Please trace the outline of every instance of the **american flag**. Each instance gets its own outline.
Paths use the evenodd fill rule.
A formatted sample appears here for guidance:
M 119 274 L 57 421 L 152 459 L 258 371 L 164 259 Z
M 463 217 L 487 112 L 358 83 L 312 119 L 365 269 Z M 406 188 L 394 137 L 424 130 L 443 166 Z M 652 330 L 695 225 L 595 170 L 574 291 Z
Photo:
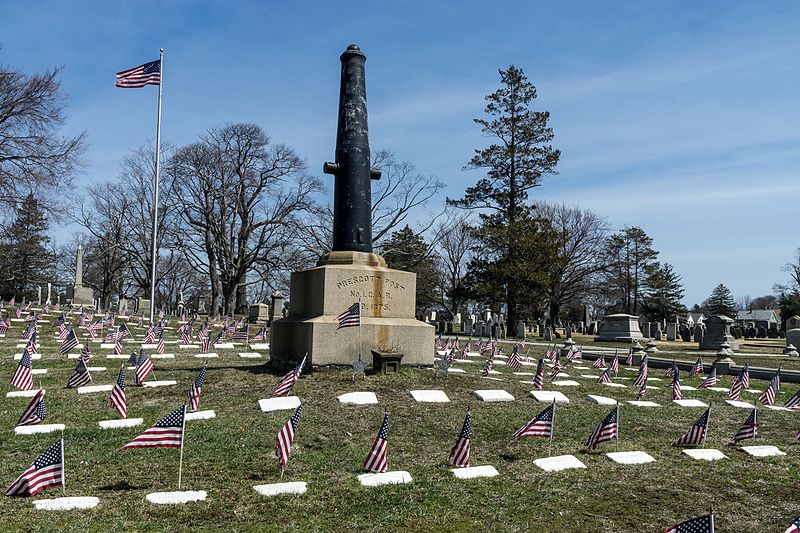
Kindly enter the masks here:
M 145 335 L 142 342 L 146 344 L 152 343 L 154 339 L 155 333 L 155 329 L 152 325 L 147 328 Z
M 59 341 L 64 341 L 68 338 L 70 330 L 69 325 L 68 323 L 65 323 L 61 325 L 60 324 L 58 334 L 57 336 Z
M 211 344 L 211 332 L 209 331 L 207 335 L 203 336 L 201 342 L 201 353 L 205 354 L 209 352 Z
M 461 431 L 454 444 L 450 452 L 448 462 L 450 466 L 467 467 L 470 465 L 470 458 L 471 436 L 472 432 L 471 423 L 471 414 L 468 410 Z
M 572 360 L 581 360 L 582 358 L 582 349 L 580 346 L 578 349 L 573 352 L 572 353 Z
M 342 328 L 360 326 L 360 303 L 355 303 L 349 307 L 349 308 L 339 315 L 336 319 L 338 323 L 337 331 Z
M 728 393 L 729 399 L 734 400 L 738 400 L 740 396 L 743 386 L 740 376 L 737 376 L 734 380 L 730 388 Z
M 791 409 L 795 409 L 800 408 L 800 389 L 785 403 L 784 407 Z
M 672 363 L 665 373 L 665 377 L 673 377 L 674 375 L 675 370 L 677 367 L 675 361 L 673 359 Z
M 11 385 L 21 390 L 31 390 L 33 386 L 32 379 L 32 369 L 31 354 L 26 350 L 22 353 L 22 357 L 15 373 L 11 381 Z
M 123 340 L 121 337 L 117 337 L 115 343 L 114 348 L 114 352 L 112 352 L 116 355 L 121 355 L 123 350 Z
M 127 417 L 126 395 L 125 388 L 125 366 L 121 365 L 118 377 L 115 383 L 110 396 L 110 403 L 117 411 L 120 417 L 124 419 Z
M 706 435 L 709 423 L 710 409 L 707 409 L 704 413 L 689 429 L 685 434 L 678 438 L 672 444 L 676 446 L 689 445 L 697 445 L 704 442 Z
M 244 326 L 234 331 L 231 337 L 233 341 L 234 340 L 243 341 L 246 345 L 248 340 L 249 334 L 249 324 L 245 324 Z
M 618 429 L 618 404 L 599 424 L 587 440 L 586 447 L 589 450 L 594 450 L 597 446 L 599 444 L 616 438 Z
M 714 522 L 713 515 L 710 514 L 691 519 L 672 526 L 666 529 L 663 533 L 714 533 Z
M 632 366 L 633 364 L 633 347 L 629 348 L 628 353 L 626 360 L 626 365 L 628 366 Z
M 296 430 L 299 423 L 304 404 L 305 403 L 301 403 L 294 413 L 278 432 L 276 436 L 276 443 L 277 445 L 275 454 L 278 459 L 281 466 L 285 467 L 288 462 L 289 457 L 293 443 Z
M 54 443 L 31 464 L 12 484 L 5 492 L 5 496 L 33 496 L 45 489 L 53 486 L 64 485 L 63 438 Z
M 116 79 L 115 86 L 122 88 L 141 88 L 147 85 L 159 85 L 161 78 L 161 59 L 148 62 L 139 66 L 116 73 Z
M 205 377 L 207 368 L 206 364 L 199 372 L 196 378 L 188 390 L 187 394 L 190 404 L 190 409 L 193 413 L 198 410 L 199 406 L 201 392 Z
M 192 333 L 192 326 L 190 322 L 189 324 L 185 324 L 181 332 L 180 330 L 181 337 L 183 344 L 187 345 L 191 343 Z
M 741 381 L 744 388 L 749 388 L 750 384 L 749 365 L 746 361 L 740 372 L 739 377 Z
M 640 367 L 636 377 L 633 383 L 634 386 L 640 386 L 643 381 L 647 378 L 648 374 L 648 363 L 647 356 L 644 356 L 640 365 Z
M 759 397 L 759 401 L 766 405 L 770 406 L 774 404 L 775 398 L 778 391 L 780 387 L 780 368 L 773 377 L 770 382 L 767 388 L 763 391 Z
M 534 390 L 542 390 L 545 368 L 545 363 L 544 358 L 540 358 L 537 364 L 537 369 L 536 374 L 534 378 Z
M 45 389 L 40 389 L 28 404 L 17 422 L 16 426 L 33 425 L 38 424 L 46 418 L 46 410 L 44 397 L 45 393 Z
M 611 374 L 611 370 L 610 368 L 606 368 L 601 374 L 598 378 L 597 383 L 612 383 Z
M 151 359 L 141 349 L 135 368 L 135 382 L 137 385 L 141 385 L 147 377 L 153 370 L 153 365 Z
M 550 375 L 551 380 L 553 380 L 564 368 L 560 361 L 560 356 L 557 356 L 556 360 L 552 369 Z
M 280 380 L 276 385 L 272 396 L 278 396 L 287 395 L 292 389 L 295 383 L 299 378 L 305 364 L 306 358 L 304 355 L 303 360 Z
M 701 388 L 707 388 L 715 386 L 718 382 L 716 367 L 713 367 L 709 374 L 699 386 Z
M 25 329 L 22 334 L 22 339 L 27 340 L 31 338 L 36 332 L 37 328 L 35 324 L 29 324 Z
M 734 444 L 750 438 L 756 438 L 758 433 L 759 424 L 757 420 L 757 409 L 754 408 L 744 423 L 735 435 L 732 440 Z
M 798 517 L 794 519 L 794 520 L 789 526 L 784 533 L 800 533 L 800 517 Z
M 387 446 L 389 427 L 389 417 L 388 412 L 385 412 L 381 426 L 377 436 L 362 466 L 362 470 L 371 472 L 384 473 L 388 470 L 387 453 Z
M 156 352 L 159 354 L 163 354 L 165 351 L 165 341 L 164 336 L 162 331 L 159 337 L 159 339 L 156 348 Z
M 91 382 L 92 378 L 86 365 L 85 361 L 79 357 L 77 365 L 73 373 L 70 377 L 66 386 L 68 388 L 73 388 L 85 385 Z
M 523 438 L 534 437 L 551 437 L 553 431 L 555 403 L 554 402 L 538 414 L 527 423 L 514 433 L 514 443 Z
M 78 341 L 77 336 L 74 329 L 71 329 L 67 337 L 61 345 L 59 349 L 60 355 L 64 355 L 73 349 L 78 346 Z
M 703 365 L 702 360 L 699 356 L 689 374 L 691 376 L 698 375 L 702 375 L 703 371 Z
M 169 447 L 183 447 L 183 434 L 185 423 L 186 404 L 180 407 L 166 416 L 154 425 L 139 435 L 130 442 L 123 446 L 121 450 L 136 448 Z
M 672 392 L 672 400 L 678 400 L 682 399 L 682 396 L 680 380 L 680 371 L 676 367 L 673 377 L 671 386 Z
M 507 365 L 512 368 L 513 371 L 519 371 L 521 367 L 521 361 L 518 353 L 518 349 L 516 345 L 512 352 L 507 361 Z
M 494 359 L 494 355 L 493 353 L 489 355 L 481 372 L 481 376 L 485 377 L 490 375 L 493 369 Z
M 645 377 L 636 395 L 637 399 L 640 400 L 646 395 L 647 385 L 647 377 Z
M 268 334 L 268 330 L 266 326 L 263 326 L 256 334 L 252 339 L 253 342 L 258 342 L 265 341 L 267 338 Z
M 211 346 L 214 346 L 222 341 L 226 330 L 222 329 L 217 335 L 214 339 L 210 341 Z
M 606 368 L 606 364 L 605 362 L 604 355 L 601 355 L 593 362 L 592 367 L 595 368 Z
M 38 344 L 37 334 L 35 332 L 29 339 L 25 349 L 25 352 L 32 356 L 33 355 L 39 353 L 37 348 Z
M 118 332 L 118 336 L 122 338 L 124 338 L 130 335 L 132 339 L 133 338 L 126 324 L 124 322 L 122 323 L 121 323 L 117 330 Z
M 612 359 L 610 367 L 615 376 L 619 375 L 619 358 L 617 353 L 615 349 L 615 351 L 614 358 Z

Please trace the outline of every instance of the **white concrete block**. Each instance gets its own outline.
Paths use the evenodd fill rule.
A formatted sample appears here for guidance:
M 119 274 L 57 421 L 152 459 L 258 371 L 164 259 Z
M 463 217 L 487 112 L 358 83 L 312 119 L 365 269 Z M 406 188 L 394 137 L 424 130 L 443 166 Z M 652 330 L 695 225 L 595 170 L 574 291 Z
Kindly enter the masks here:
M 603 386 L 614 388 L 626 388 L 626 385 L 619 383 L 615 383 L 611 382 L 613 383 L 602 383 Z
M 486 477 L 494 477 L 500 474 L 492 465 L 483 465 L 481 466 L 475 466 L 451 469 L 451 471 L 456 478 L 461 479 L 470 479 Z
M 660 404 L 650 401 L 629 401 L 626 403 L 639 407 L 660 407 Z
M 700 448 L 696 449 L 683 449 L 681 452 L 697 460 L 714 461 L 728 458 L 722 452 L 716 449 L 704 448 Z
M 39 425 L 17 426 L 14 430 L 17 435 L 27 435 L 43 433 L 48 433 L 58 431 L 62 431 L 66 428 L 64 424 L 37 424 Z
M 42 356 L 40 353 L 36 353 L 31 355 L 31 360 L 41 360 Z M 18 361 L 22 359 L 22 354 L 17 354 L 14 357 L 14 361 Z
M 415 401 L 423 403 L 446 403 L 451 402 L 443 390 L 411 390 L 410 393 L 415 400 Z
M 250 349 L 255 350 L 269 350 L 269 343 L 251 343 L 249 346 Z
M 299 397 L 295 396 L 290 396 L 286 397 L 277 397 L 258 400 L 259 408 L 264 412 L 269 412 L 279 410 L 283 410 L 296 409 L 301 403 Z
M 307 490 L 307 482 L 287 482 L 285 483 L 280 483 L 260 485 L 253 486 L 254 490 L 260 494 L 260 495 L 269 497 L 284 494 L 304 494 Z
M 143 387 L 148 388 L 152 388 L 159 387 L 176 385 L 178 381 L 172 380 L 156 380 L 152 381 L 147 381 L 143 383 Z
M 615 405 L 618 403 L 615 399 L 602 396 L 592 395 L 588 395 L 589 400 L 596 404 L 603 405 Z
M 774 405 L 770 406 L 764 405 L 763 407 L 767 409 L 779 411 L 791 411 L 793 410 L 782 406 Z
M 561 456 L 557 456 L 537 459 L 533 462 L 540 468 L 548 472 L 555 472 L 568 469 L 583 468 L 587 467 L 578 459 L 572 455 L 563 455 Z
M 518 376 L 535 376 L 535 373 L 527 372 L 512 372 L 513 375 Z
M 179 344 L 177 345 L 178 349 L 196 350 L 200 349 L 200 345 L 198 344 Z
M 466 373 L 466 371 L 464 369 L 454 368 L 451 367 L 448 371 L 448 373 Z
M 372 404 L 377 404 L 378 402 L 377 398 L 374 392 L 351 392 L 338 396 L 337 399 L 340 403 L 347 404 L 363 405 Z
M 650 463 L 655 461 L 654 458 L 645 452 L 641 451 L 634 451 L 630 452 L 610 452 L 605 455 L 612 461 L 619 464 L 630 465 Z
M 134 427 L 143 424 L 143 418 L 127 418 L 125 419 L 121 419 L 103 420 L 98 422 L 99 426 L 103 429 L 113 429 Z
M 195 354 L 194 358 L 217 358 L 220 356 L 216 353 L 214 352 L 211 352 L 207 353 L 201 353 Z
M 201 411 L 189 412 L 185 413 L 185 420 L 188 421 L 201 420 L 212 419 L 216 417 L 215 411 L 211 410 L 199 410 Z
M 741 408 L 751 409 L 754 407 L 753 404 L 741 401 L 733 400 L 725 400 L 726 403 L 734 407 Z
M 782 456 L 787 454 L 785 453 L 774 446 L 765 445 L 763 446 L 745 446 L 741 447 L 741 449 L 752 456 L 757 457 Z
M 234 349 L 235 347 L 233 343 L 216 343 L 218 344 L 214 344 L 214 348 L 217 349 Z
M 21 391 L 12 391 L 5 394 L 7 398 L 17 397 L 30 398 L 34 396 L 38 393 L 40 389 L 31 389 L 33 390 Z
M 97 506 L 99 502 L 98 497 L 61 497 L 52 499 L 36 500 L 33 503 L 37 510 L 58 511 L 66 511 L 76 509 L 89 509 Z
M 392 471 L 384 473 L 367 473 L 358 475 L 359 482 L 364 486 L 372 487 L 390 484 L 402 484 L 411 483 L 413 479 L 407 471 Z
M 168 505 L 175 504 L 182 504 L 205 500 L 207 496 L 206 491 L 176 491 L 172 492 L 160 492 L 150 493 L 146 495 L 146 499 L 152 503 L 157 504 L 164 504 Z
M 755 389 L 749 388 L 747 389 L 743 389 L 747 392 L 760 395 L 763 391 L 758 389 Z
M 113 385 L 91 385 L 87 386 L 82 386 L 77 388 L 77 394 L 88 394 L 100 392 L 109 392 L 113 390 Z
M 579 386 L 579 383 L 577 381 L 569 380 L 556 380 L 552 382 L 552 385 L 556 386 L 573 387 Z
M 103 372 L 107 370 L 107 368 L 102 366 L 89 366 L 87 368 L 89 372 Z
M 677 404 L 683 407 L 707 407 L 707 404 L 699 400 L 693 399 L 682 399 L 680 400 L 673 400 L 673 403 Z
M 242 352 L 238 353 L 239 357 L 244 358 L 260 358 L 263 356 L 259 353 L 255 352 Z
M 45 375 L 49 372 L 48 371 L 47 369 L 32 369 L 32 375 Z
M 514 401 L 514 398 L 511 394 L 504 390 L 500 389 L 501 390 L 479 390 L 473 391 L 473 394 L 481 400 L 485 402 L 497 402 Z
M 569 400 L 564 394 L 559 391 L 532 391 L 528 394 L 537 401 L 543 403 L 552 403 L 554 399 L 556 404 L 568 404 Z

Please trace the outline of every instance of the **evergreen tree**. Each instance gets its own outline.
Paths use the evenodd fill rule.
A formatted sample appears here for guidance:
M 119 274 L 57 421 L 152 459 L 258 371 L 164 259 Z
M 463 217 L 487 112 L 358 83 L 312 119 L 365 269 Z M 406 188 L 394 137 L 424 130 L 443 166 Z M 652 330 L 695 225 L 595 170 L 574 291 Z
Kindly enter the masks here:
M 654 267 L 659 252 L 652 248 L 653 240 L 640 227 L 625 227 L 619 232 L 609 237 L 606 247 L 606 254 L 609 267 L 605 285 L 610 293 L 609 298 L 617 309 L 629 314 L 638 314 L 641 306 L 641 300 L 644 295 L 648 270 Z
M 723 315 L 732 318 L 736 316 L 736 307 L 734 298 L 730 290 L 724 284 L 720 284 L 714 288 L 708 299 L 704 302 L 702 306 L 708 316 L 715 315 Z
M 421 314 L 428 308 L 439 300 L 438 294 L 439 276 L 434 260 L 430 253 L 430 247 L 420 235 L 415 234 L 407 224 L 405 227 L 392 233 L 381 247 L 382 255 L 390 268 L 417 273 L 416 286 L 416 297 L 417 313 Z
M 451 205 L 468 209 L 481 209 L 480 226 L 476 234 L 479 251 L 490 250 L 487 254 L 479 254 L 475 261 L 476 286 L 484 286 L 487 282 L 493 285 L 492 290 L 498 302 L 505 305 L 509 331 L 514 331 L 522 306 L 521 300 L 540 283 L 540 279 L 526 287 L 525 283 L 541 277 L 540 272 L 531 272 L 533 258 L 538 255 L 531 247 L 541 233 L 538 228 L 547 225 L 534 217 L 528 199 L 529 191 L 539 185 L 544 175 L 555 174 L 560 152 L 551 146 L 553 132 L 548 124 L 550 112 L 531 110 L 531 104 L 538 94 L 521 69 L 512 65 L 500 72 L 501 88 L 486 96 L 485 118 L 474 119 L 486 136 L 494 138 L 497 142 L 483 149 L 477 149 L 466 169 L 483 169 L 487 173 L 475 185 L 466 189 L 464 198 L 448 201 Z
M 42 285 L 53 280 L 53 254 L 49 247 L 50 241 L 48 234 L 49 225 L 43 208 L 31 191 L 16 207 L 15 219 L 6 230 L 2 244 L 2 253 L 0 267 L 2 271 L 2 293 L 5 298 L 15 297 L 31 299 L 36 295 L 36 285 Z
M 666 263 L 662 265 L 657 263 L 648 268 L 645 284 L 646 286 L 644 299 L 642 303 L 642 312 L 654 321 L 672 320 L 679 316 L 685 316 L 687 309 L 681 302 L 684 294 L 680 276 L 674 272 L 672 265 Z

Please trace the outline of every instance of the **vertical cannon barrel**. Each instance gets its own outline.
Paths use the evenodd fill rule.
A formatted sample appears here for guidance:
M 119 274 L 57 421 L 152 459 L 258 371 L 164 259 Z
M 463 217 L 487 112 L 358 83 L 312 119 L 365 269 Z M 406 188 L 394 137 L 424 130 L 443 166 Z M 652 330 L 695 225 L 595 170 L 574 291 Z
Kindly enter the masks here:
M 370 154 L 368 132 L 365 79 L 365 56 L 356 45 L 351 44 L 341 56 L 341 78 L 335 158 L 335 163 L 324 163 L 323 173 L 335 175 L 334 194 L 333 251 L 352 251 L 372 253 L 371 179 L 380 179 L 380 169 L 370 168 Z

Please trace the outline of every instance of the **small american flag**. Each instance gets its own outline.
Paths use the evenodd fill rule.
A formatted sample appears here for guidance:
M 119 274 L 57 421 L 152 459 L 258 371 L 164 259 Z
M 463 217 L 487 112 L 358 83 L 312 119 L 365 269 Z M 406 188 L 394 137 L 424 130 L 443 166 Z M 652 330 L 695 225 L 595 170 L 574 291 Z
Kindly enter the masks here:
M 125 366 L 122 365 L 119 372 L 118 377 L 112 390 L 110 397 L 110 403 L 117 411 L 120 417 L 124 420 L 127 416 L 125 384 Z
M 19 426 L 40 424 L 46 417 L 46 410 L 44 397 L 45 393 L 45 389 L 40 389 L 25 408 L 16 425 Z
M 755 407 L 743 424 L 734 436 L 732 440 L 734 444 L 750 438 L 756 438 L 758 433 L 759 424 L 757 420 L 757 410 Z
M 292 389 L 295 383 L 299 378 L 305 364 L 306 358 L 304 355 L 303 360 L 280 380 L 276 385 L 272 396 L 278 396 L 287 395 Z
M 249 324 L 245 324 L 244 326 L 234 331 L 231 337 L 233 341 L 234 340 L 243 341 L 246 345 L 248 340 L 249 334 Z
M 610 367 L 604 370 L 598 378 L 597 383 L 612 383 L 611 372 L 611 371 Z
M 159 337 L 159 339 L 156 348 L 156 353 L 161 354 L 165 353 L 165 341 L 164 336 L 162 331 Z
M 362 470 L 371 472 L 384 473 L 388 471 L 387 452 L 387 447 L 389 427 L 389 417 L 388 412 L 385 412 L 381 426 L 377 436 L 362 466 Z
M 604 355 L 601 355 L 593 362 L 592 367 L 595 368 L 606 368 L 606 364 L 605 362 Z
M 145 354 L 143 350 L 141 350 L 135 366 L 135 378 L 134 380 L 137 385 L 142 385 L 144 381 L 153 370 L 153 365 L 151 359 Z
M 4 493 L 8 496 L 33 496 L 45 489 L 53 486 L 64 485 L 63 438 L 53 444 L 30 465 L 12 484 Z
M 289 456 L 291 452 L 295 434 L 301 415 L 305 403 L 301 403 L 294 413 L 278 432 L 276 436 L 276 442 L 277 446 L 275 454 L 281 466 L 284 467 L 287 465 Z
M 155 334 L 155 330 L 154 326 L 150 325 L 147 329 L 145 333 L 145 337 L 144 337 L 142 342 L 146 344 L 152 343 L 154 339 Z
M 161 78 L 161 59 L 149 62 L 139 66 L 116 73 L 116 79 L 115 86 L 122 88 L 141 88 L 147 85 L 159 85 Z
M 542 390 L 545 368 L 545 363 L 544 358 L 540 358 L 537 364 L 537 369 L 536 374 L 534 378 L 534 390 Z
M 712 513 L 704 516 L 691 519 L 672 526 L 666 529 L 663 533 L 714 533 L 714 521 Z
M 114 354 L 117 355 L 121 355 L 123 350 L 123 340 L 121 337 L 117 337 L 115 341 L 114 350 Z
M 31 354 L 26 350 L 22 353 L 22 357 L 15 373 L 11 381 L 11 385 L 21 390 L 31 390 L 33 386 L 32 377 L 32 367 Z
M 734 400 L 738 400 L 740 396 L 741 392 L 743 388 L 743 384 L 739 375 L 734 380 L 730 388 L 728 393 L 729 399 Z
M 492 352 L 487 359 L 481 373 L 482 376 L 485 377 L 490 375 L 493 369 L 494 359 L 494 355 Z
M 647 385 L 647 377 L 645 377 L 636 395 L 637 399 L 640 400 L 646 395 Z
M 89 344 L 85 344 L 81 350 L 79 358 L 84 361 L 86 364 L 91 358 L 91 350 Z
M 709 374 L 699 386 L 701 388 L 707 388 L 715 386 L 718 382 L 716 367 L 713 367 Z
M 676 446 L 689 445 L 697 445 L 704 442 L 706 435 L 709 423 L 710 409 L 707 409 L 704 413 L 689 429 L 685 434 L 678 438 L 672 444 Z
M 780 368 L 778 370 L 771 380 L 767 388 L 763 391 L 759 397 L 759 401 L 763 402 L 762 404 L 770 406 L 774 404 L 775 399 L 777 392 L 780 388 Z
M 461 431 L 455 442 L 450 452 L 448 462 L 451 466 L 466 467 L 470 466 L 470 458 L 471 436 L 472 432 L 471 423 L 471 414 L 468 410 Z
M 691 376 L 698 375 L 702 375 L 703 371 L 703 365 L 702 360 L 699 356 L 689 374 Z
M 628 366 L 632 366 L 633 364 L 633 347 L 629 348 L 628 353 L 626 360 L 626 365 Z
M 28 342 L 25 349 L 25 352 L 32 356 L 33 355 L 38 353 L 38 343 L 37 334 L 33 333 Z
M 665 373 L 665 377 L 673 377 L 675 371 L 677 367 L 675 362 L 673 359 L 672 363 Z
M 209 352 L 211 344 L 211 332 L 209 331 L 207 335 L 203 336 L 201 342 L 201 353 L 205 354 Z
M 784 533 L 800 533 L 800 517 L 798 517 L 794 519 L 794 520 L 789 526 Z
M 186 405 L 184 404 L 122 447 L 121 450 L 133 448 L 170 447 L 183 447 L 183 435 L 185 420 Z
M 86 365 L 85 361 L 79 357 L 77 365 L 73 373 L 68 380 L 66 387 L 71 388 L 79 387 L 91 382 L 92 382 L 92 378 Z
M 200 397 L 207 369 L 207 365 L 205 365 L 199 372 L 196 378 L 188 390 L 187 394 L 190 404 L 190 410 L 193 412 L 197 411 L 199 407 Z
M 342 328 L 359 326 L 361 325 L 360 316 L 360 303 L 355 303 L 337 317 L 338 326 L 337 331 Z
M 673 377 L 671 386 L 672 392 L 672 400 L 682 400 L 682 394 L 680 380 L 680 371 L 676 367 Z
M 253 342 L 259 342 L 264 341 L 267 339 L 268 335 L 268 330 L 266 326 L 265 326 L 260 329 L 252 339 Z
M 618 354 L 615 349 L 615 351 L 614 358 L 612 359 L 610 367 L 615 376 L 619 375 L 619 359 Z
M 644 356 L 640 365 L 640 367 L 636 377 L 633 383 L 634 386 L 640 386 L 643 381 L 647 378 L 648 374 L 648 363 L 647 358 L 648 357 Z
M 739 377 L 741 381 L 744 388 L 749 388 L 750 384 L 749 365 L 746 361 L 740 372 Z
M 59 349 L 59 354 L 64 355 L 73 349 L 78 346 L 78 341 L 77 336 L 74 329 L 71 329 L 67 337 L 61 345 Z
M 603 419 L 587 440 L 586 447 L 589 450 L 594 450 L 600 443 L 612 440 L 617 437 L 618 423 L 618 405 Z
M 791 409 L 795 409 L 800 408 L 800 389 L 785 403 L 784 407 Z
M 521 367 L 521 362 L 518 351 L 518 347 L 515 346 L 512 352 L 507 361 L 507 365 L 512 368 L 513 371 L 519 371 Z
M 555 401 L 538 414 L 527 423 L 514 433 L 514 443 L 523 438 L 534 437 L 551 437 L 553 430 L 555 405 Z

